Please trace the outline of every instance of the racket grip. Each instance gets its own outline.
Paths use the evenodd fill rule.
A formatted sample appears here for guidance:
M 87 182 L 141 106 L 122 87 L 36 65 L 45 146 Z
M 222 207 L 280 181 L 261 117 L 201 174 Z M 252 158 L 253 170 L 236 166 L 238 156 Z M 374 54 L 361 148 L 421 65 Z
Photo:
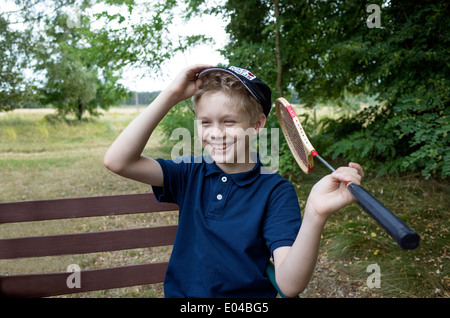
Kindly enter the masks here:
M 402 249 L 409 250 L 417 248 L 420 240 L 420 236 L 406 225 L 387 208 L 363 188 L 357 184 L 349 183 L 348 188 L 359 205 L 375 220 L 379 223 L 381 227 L 385 229 L 388 234 L 393 238 Z

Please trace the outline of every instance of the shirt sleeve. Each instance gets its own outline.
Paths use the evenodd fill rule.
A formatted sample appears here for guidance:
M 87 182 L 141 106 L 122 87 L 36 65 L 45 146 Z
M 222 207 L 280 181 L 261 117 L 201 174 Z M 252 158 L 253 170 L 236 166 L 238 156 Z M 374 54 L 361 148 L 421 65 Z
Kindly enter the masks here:
M 292 184 L 287 180 L 283 185 L 278 187 L 271 196 L 268 205 L 268 209 L 263 224 L 263 234 L 266 240 L 266 243 L 272 255 L 275 249 L 282 246 L 292 246 L 298 234 L 301 224 L 301 213 L 296 192 Z
M 160 164 L 163 172 L 163 187 L 153 186 L 152 185 L 152 189 L 155 195 L 156 199 L 160 202 L 176 203 L 176 204 L 180 205 L 182 200 L 184 196 L 184 192 L 186 188 L 186 182 L 188 177 L 189 171 L 189 167 L 190 157 L 183 158 L 185 157 L 172 160 L 165 160 L 160 158 L 155 160 Z

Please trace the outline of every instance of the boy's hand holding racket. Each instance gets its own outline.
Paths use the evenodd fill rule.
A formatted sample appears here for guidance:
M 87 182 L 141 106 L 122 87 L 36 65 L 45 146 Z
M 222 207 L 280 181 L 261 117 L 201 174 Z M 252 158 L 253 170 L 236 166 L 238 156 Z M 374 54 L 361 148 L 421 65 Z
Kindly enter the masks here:
M 355 200 L 349 191 L 345 183 L 350 182 L 359 185 L 364 174 L 363 170 L 359 164 L 355 163 L 350 163 L 348 167 L 341 167 L 331 174 L 324 177 L 318 182 L 313 187 L 308 198 L 308 205 L 317 215 L 325 220 L 334 212 L 346 206 Z

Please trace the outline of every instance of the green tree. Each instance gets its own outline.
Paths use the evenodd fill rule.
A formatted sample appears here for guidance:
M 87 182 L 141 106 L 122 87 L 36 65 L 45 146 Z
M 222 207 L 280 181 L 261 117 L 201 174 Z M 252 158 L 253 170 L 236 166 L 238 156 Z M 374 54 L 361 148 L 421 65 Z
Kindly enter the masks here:
M 56 10 L 55 14 L 45 17 L 45 31 L 39 35 L 39 44 L 35 50 L 35 57 L 38 63 L 35 69 L 45 71 L 45 79 L 42 87 L 38 90 L 41 96 L 40 100 L 42 104 L 54 106 L 60 115 L 65 116 L 71 114 L 75 115 L 78 120 L 82 119 L 83 114 L 87 112 L 91 115 L 98 115 L 97 108 L 105 109 L 125 98 L 129 95 L 122 85 L 117 82 L 121 77 L 121 66 L 112 59 L 108 60 L 108 56 L 98 54 L 99 41 L 90 27 L 90 18 L 81 13 L 92 5 L 88 2 L 83 2 L 81 7 L 76 8 L 76 18 L 72 17 L 62 10 Z
M 28 65 L 18 67 L 14 77 L 10 77 L 8 85 L 14 88 L 20 87 L 17 83 L 24 84 L 24 79 L 20 77 L 25 66 L 33 69 L 39 81 L 34 81 L 33 85 L 35 96 L 41 95 L 40 102 L 55 106 L 62 115 L 75 114 L 79 120 L 85 111 L 95 116 L 97 107 L 105 108 L 126 98 L 130 95 L 119 82 L 124 68 L 131 65 L 136 68 L 144 67 L 148 70 L 158 70 L 161 64 L 178 51 L 184 50 L 198 42 L 207 40 L 201 35 L 194 35 L 172 40 L 168 36 L 174 13 L 180 3 L 173 1 L 138 2 L 131 0 L 111 0 L 105 1 L 83 0 L 16 0 L 20 8 L 17 13 L 25 30 L 22 34 L 29 34 L 29 41 L 25 44 L 32 58 L 28 61 Z M 10 53 L 3 55 L 9 58 L 10 65 L 14 64 L 18 57 L 16 51 L 11 49 Z M 101 11 L 93 11 L 97 2 L 106 10 Z M 10 89 L 10 95 L 17 99 L 19 94 L 12 95 L 15 91 Z M 8 31 L 12 39 L 16 36 Z M 16 45 L 10 41 L 8 45 Z M 16 105 L 9 102 L 8 105 Z
M 28 34 L 18 31 L 10 29 L 10 24 L 5 18 L 0 16 L 0 110 L 10 110 L 22 106 L 33 97 L 30 93 L 30 84 L 24 79 L 23 69 L 26 65 L 28 60 L 27 48 Z
M 371 13 L 366 11 L 368 5 L 366 1 L 293 1 L 289 0 L 271 1 L 246 1 L 228 0 L 224 5 L 215 9 L 230 18 L 227 30 L 231 40 L 222 52 L 231 63 L 248 67 L 267 81 L 276 92 L 289 92 L 291 86 L 300 98 L 300 103 L 310 106 L 320 102 L 342 103 L 347 94 L 363 94 L 377 97 L 377 106 L 365 109 L 353 116 L 325 122 L 325 129 L 315 141 L 319 149 L 327 149 L 326 154 L 361 162 L 369 169 L 381 173 L 395 173 L 419 171 L 426 177 L 433 175 L 445 178 L 450 174 L 449 130 L 450 32 L 449 4 L 439 0 L 417 1 L 373 1 L 380 8 L 381 28 L 369 28 L 366 20 Z M 282 85 L 277 90 L 277 75 L 282 70 Z M 276 54 L 279 45 L 281 64 Z M 280 37 L 277 41 L 277 30 Z
M 47 78 L 45 85 L 42 89 L 42 97 L 41 102 L 44 104 L 50 104 L 57 109 L 59 114 L 63 116 L 70 114 L 75 114 L 80 121 L 85 110 L 95 115 L 96 106 L 91 103 L 96 97 L 98 89 L 97 80 L 97 73 L 93 70 L 88 70 L 80 60 L 70 59 L 66 56 L 62 56 L 59 60 L 46 64 Z
M 333 125 L 325 132 L 331 136 L 328 154 L 365 162 L 370 167 L 380 173 L 391 173 L 421 171 L 423 176 L 428 178 L 432 175 L 444 178 L 450 174 L 449 138 L 450 126 L 449 119 L 450 85 L 450 57 L 449 53 L 450 29 L 449 4 L 441 1 L 427 1 L 415 2 L 391 1 L 387 3 L 379 3 L 381 10 L 381 28 L 368 29 L 365 19 L 357 24 L 358 18 L 351 25 L 351 11 L 346 7 L 339 10 L 347 13 L 343 19 L 338 15 L 331 16 L 332 24 L 340 25 L 329 37 L 329 49 L 325 51 L 329 61 L 322 72 L 332 74 L 333 84 L 337 87 L 345 87 L 354 92 L 362 92 L 366 90 L 369 95 L 378 94 L 379 105 L 363 111 L 355 117 L 338 121 L 340 129 Z M 365 6 L 361 5 L 360 13 L 364 18 L 368 16 Z M 333 97 L 341 97 L 336 93 Z

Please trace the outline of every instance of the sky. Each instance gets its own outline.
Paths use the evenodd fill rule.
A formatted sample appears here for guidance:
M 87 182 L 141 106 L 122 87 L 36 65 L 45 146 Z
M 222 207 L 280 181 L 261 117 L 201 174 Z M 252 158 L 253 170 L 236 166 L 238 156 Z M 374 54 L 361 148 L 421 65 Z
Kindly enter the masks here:
M 136 71 L 131 70 L 124 73 L 124 77 L 121 82 L 126 87 L 134 91 L 158 91 L 164 89 L 170 82 L 182 69 L 191 64 L 202 63 L 216 65 L 220 63 L 227 64 L 227 60 L 223 58 L 217 50 L 223 48 L 227 41 L 227 35 L 225 31 L 225 22 L 214 16 L 202 16 L 201 20 L 197 18 L 186 23 L 180 21 L 173 27 L 175 35 L 203 34 L 214 39 L 214 44 L 200 45 L 184 53 L 178 53 L 170 60 L 162 65 L 161 70 L 161 74 L 155 74 L 151 77 L 140 78 L 144 70 Z

